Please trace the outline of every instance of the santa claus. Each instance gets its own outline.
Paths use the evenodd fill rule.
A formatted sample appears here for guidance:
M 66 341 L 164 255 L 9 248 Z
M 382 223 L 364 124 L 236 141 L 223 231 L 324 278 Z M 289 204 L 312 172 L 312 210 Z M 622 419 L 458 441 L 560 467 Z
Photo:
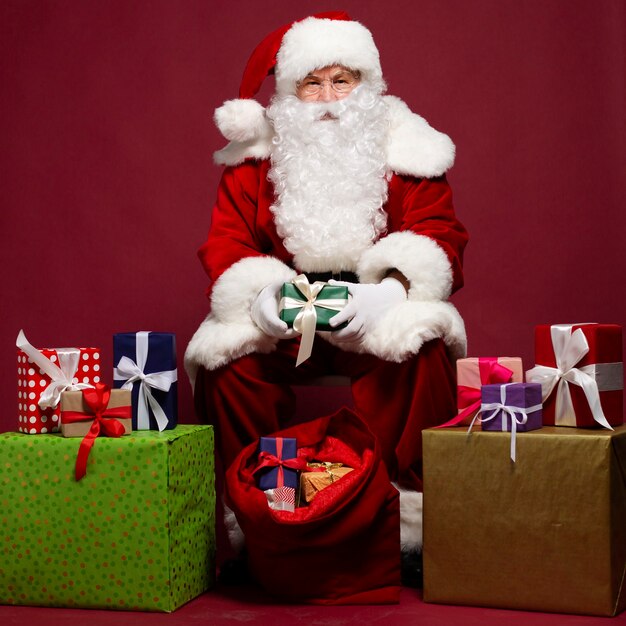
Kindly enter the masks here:
M 292 386 L 324 373 L 350 376 L 355 410 L 378 438 L 389 475 L 401 492 L 402 550 L 417 553 L 421 547 L 421 431 L 450 419 L 455 412 L 454 359 L 464 355 L 466 342 L 463 321 L 447 297 L 462 285 L 462 256 L 468 235 L 454 214 L 451 192 L 444 173 L 454 164 L 455 145 L 397 98 L 386 94 L 378 53 L 370 31 L 341 12 L 310 17 L 281 28 L 265 39 L 252 54 L 241 83 L 240 99 L 228 101 L 215 113 L 216 123 L 230 143 L 215 154 L 216 163 L 225 165 L 208 237 L 198 253 L 210 279 L 211 312 L 192 338 L 186 353 L 186 365 L 195 387 L 196 408 L 202 420 L 214 425 L 218 452 L 227 467 L 242 448 L 261 436 L 279 430 L 293 417 L 295 398 Z M 331 320 L 332 332 L 319 333 L 310 358 L 295 368 L 300 336 L 277 316 L 280 285 L 303 273 L 310 280 L 335 281 L 348 287 L 351 302 Z M 267 110 L 252 99 L 269 73 L 275 73 L 276 92 Z

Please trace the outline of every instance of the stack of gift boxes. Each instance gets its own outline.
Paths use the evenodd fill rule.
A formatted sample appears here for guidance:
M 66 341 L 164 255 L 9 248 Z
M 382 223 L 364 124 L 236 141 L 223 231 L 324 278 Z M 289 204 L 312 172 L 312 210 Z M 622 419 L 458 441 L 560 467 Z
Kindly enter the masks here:
M 0 501 L 6 514 L 3 524 L 7 540 L 0 569 L 0 604 L 14 604 L 171 611 L 206 590 L 212 584 L 214 556 L 214 510 L 213 431 L 207 426 L 177 425 L 177 377 L 175 336 L 171 333 L 141 332 L 116 334 L 113 338 L 113 388 L 103 382 L 99 347 L 35 349 L 21 331 L 18 337 L 18 433 L 0 434 L 0 455 L 7 461 L 0 470 Z
M 468 358 L 457 361 L 458 415 L 443 426 L 423 432 L 424 490 L 424 601 L 517 609 L 613 616 L 625 608 L 624 572 L 626 568 L 626 429 L 623 425 L 622 330 L 617 324 L 584 324 L 541 325 L 535 328 L 535 365 L 524 374 L 521 358 Z

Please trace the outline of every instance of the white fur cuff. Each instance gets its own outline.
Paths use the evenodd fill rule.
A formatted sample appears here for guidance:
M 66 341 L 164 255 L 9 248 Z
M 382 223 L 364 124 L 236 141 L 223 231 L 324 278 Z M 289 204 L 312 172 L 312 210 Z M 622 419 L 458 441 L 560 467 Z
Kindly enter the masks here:
M 412 301 L 429 301 L 446 300 L 451 293 L 452 279 L 452 271 L 448 257 L 441 247 L 431 238 L 408 231 L 404 231 L 389 234 L 363 253 L 356 269 L 362 283 L 379 283 L 390 269 L 396 268 L 410 281 L 410 287 L 408 298 Z
M 234 264 L 220 276 L 213 288 L 211 301 L 212 305 L 212 312 L 217 321 L 237 323 L 250 319 L 250 312 L 253 301 L 262 289 L 269 284 L 279 282 L 287 282 L 296 276 L 296 271 L 274 257 L 266 256 L 245 257 Z
M 215 283 L 212 294 L 212 310 L 191 339 L 185 354 L 185 367 L 193 387 L 198 366 L 211 370 L 221 367 L 235 359 L 253 352 L 268 353 L 274 349 L 277 339 L 268 336 L 259 329 L 253 321 L 250 314 L 252 302 L 263 288 L 270 283 L 289 281 L 296 275 L 295 271 L 277 259 L 266 256 L 245 258 L 232 265 Z

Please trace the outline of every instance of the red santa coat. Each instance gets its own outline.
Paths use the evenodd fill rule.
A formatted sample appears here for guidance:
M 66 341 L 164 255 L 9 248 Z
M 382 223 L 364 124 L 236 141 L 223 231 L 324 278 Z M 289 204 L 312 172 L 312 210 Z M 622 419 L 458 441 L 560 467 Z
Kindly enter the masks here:
M 444 175 L 454 161 L 454 146 L 448 137 L 432 128 L 396 97 L 386 96 L 390 122 L 386 148 L 388 169 L 393 172 L 388 187 L 388 199 L 384 207 L 388 215 L 387 232 L 356 258 L 352 267 L 328 268 L 355 271 L 362 283 L 378 283 L 393 268 L 403 273 L 411 283 L 407 301 L 395 307 L 382 317 L 360 343 L 340 345 L 344 349 L 373 354 L 385 360 L 400 362 L 417 353 L 424 342 L 442 337 L 453 357 L 464 356 L 466 343 L 463 320 L 447 298 L 462 285 L 462 257 L 468 234 L 454 214 L 451 192 Z M 186 367 L 193 381 L 196 368 L 216 369 L 241 356 L 255 352 L 272 352 L 278 339 L 266 336 L 250 318 L 251 304 L 264 286 L 277 281 L 290 281 L 299 271 L 311 268 L 297 268 L 276 230 L 270 208 L 274 201 L 274 190 L 267 178 L 271 148 L 271 131 L 269 127 L 253 140 L 241 143 L 233 142 L 216 154 L 216 161 L 227 165 L 219 188 L 208 239 L 198 253 L 212 283 L 210 289 L 211 311 L 190 342 L 185 357 Z M 332 343 L 332 333 L 324 333 L 324 338 Z

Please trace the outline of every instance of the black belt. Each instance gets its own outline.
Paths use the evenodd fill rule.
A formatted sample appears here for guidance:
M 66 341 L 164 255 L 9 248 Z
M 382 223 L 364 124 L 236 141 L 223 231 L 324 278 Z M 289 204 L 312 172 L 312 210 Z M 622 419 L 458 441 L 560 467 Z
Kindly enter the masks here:
M 334 280 L 353 283 L 358 283 L 359 281 L 357 275 L 353 272 L 347 271 L 333 272 L 327 271 L 329 272 L 303 272 L 307 277 L 309 284 L 318 281 L 323 282 L 327 282 L 332 279 Z

